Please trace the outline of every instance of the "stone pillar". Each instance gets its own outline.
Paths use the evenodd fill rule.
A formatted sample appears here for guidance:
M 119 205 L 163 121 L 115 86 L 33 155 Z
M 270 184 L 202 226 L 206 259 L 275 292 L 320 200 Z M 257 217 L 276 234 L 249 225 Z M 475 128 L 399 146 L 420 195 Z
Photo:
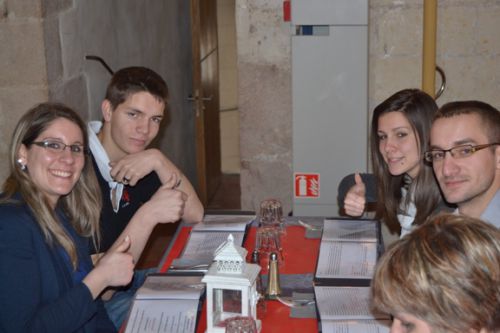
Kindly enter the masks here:
M 292 124 L 291 93 L 290 24 L 282 21 L 282 0 L 236 0 L 236 13 L 238 64 L 240 125 L 241 185 L 241 209 L 257 210 L 261 200 L 272 197 L 282 201 L 285 215 L 291 210 L 292 179 L 292 139 L 291 134 Z

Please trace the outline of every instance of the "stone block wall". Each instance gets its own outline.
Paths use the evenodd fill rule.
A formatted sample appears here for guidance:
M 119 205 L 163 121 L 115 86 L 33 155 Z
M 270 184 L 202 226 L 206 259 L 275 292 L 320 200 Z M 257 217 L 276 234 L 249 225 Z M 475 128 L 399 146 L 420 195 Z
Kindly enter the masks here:
M 292 202 L 292 157 L 291 118 L 290 25 L 282 21 L 282 0 L 236 0 L 236 8 L 240 118 L 240 130 L 242 209 L 258 209 L 259 202 L 266 197 L 275 197 L 281 200 L 288 213 Z M 493 0 L 438 0 L 437 48 L 437 64 L 444 69 L 447 80 L 447 89 L 437 101 L 439 105 L 452 100 L 480 99 L 500 108 L 500 8 L 500 2 Z M 379 103 L 397 90 L 410 87 L 421 87 L 423 0 L 369 0 L 369 113 Z M 440 86 L 440 77 L 436 76 L 436 86 Z
M 188 1 L 168 2 L 156 0 L 147 12 L 135 0 L 125 1 L 79 0 L 0 0 L 0 134 L 0 179 L 2 183 L 8 173 L 6 159 L 12 130 L 22 113 L 35 104 L 48 99 L 64 101 L 81 111 L 85 117 L 98 117 L 97 107 L 109 75 L 97 64 L 84 62 L 84 53 L 97 53 L 107 59 L 115 69 L 138 62 L 156 69 L 165 76 L 172 89 L 173 120 L 161 142 L 183 169 L 195 166 L 193 147 L 186 149 L 183 143 L 191 141 L 194 134 L 181 130 L 191 125 L 171 126 L 175 123 L 193 124 L 190 106 L 185 100 L 191 89 L 190 77 L 185 76 L 190 67 L 190 46 L 182 43 L 189 33 L 186 17 L 189 11 Z M 287 213 L 292 207 L 292 177 L 290 24 L 282 21 L 282 0 L 235 0 L 238 59 L 238 99 L 240 114 L 240 137 L 242 209 L 256 209 L 263 198 L 275 197 L 283 201 Z M 444 69 L 447 77 L 447 89 L 437 104 L 458 99 L 480 99 L 500 108 L 500 2 L 496 0 L 439 0 L 437 36 L 437 64 Z M 369 111 L 396 90 L 408 87 L 420 87 L 421 78 L 423 0 L 369 0 Z M 149 19 L 128 25 L 127 16 L 130 12 Z M 140 55 L 145 49 L 151 51 L 144 58 Z M 87 19 L 90 15 L 95 18 L 91 25 Z M 114 28 L 108 24 L 122 21 Z M 155 26 L 150 22 L 164 22 Z M 194 176 L 194 169 L 187 174 Z
M 437 15 L 437 46 L 436 64 L 444 70 L 447 82 L 446 90 L 437 101 L 439 105 L 452 100 L 475 99 L 482 100 L 500 108 L 500 100 L 498 93 L 500 86 L 500 17 L 500 2 L 490 0 L 464 1 L 452 0 L 439 0 Z M 422 41 L 423 1 L 404 1 L 370 0 L 370 71 L 369 75 L 370 99 L 370 110 L 393 92 L 404 87 L 421 87 Z M 436 80 L 436 90 L 442 82 L 438 74 Z
M 45 44 L 43 32 L 44 13 L 42 9 L 41 1 L 0 0 L 0 43 L 1 47 L 0 58 L 0 177 L 1 184 L 9 173 L 7 160 L 10 141 L 13 130 L 22 114 L 35 104 L 48 98 L 48 89 L 45 52 Z
M 22 114 L 35 104 L 49 100 L 63 102 L 78 111 L 84 119 L 101 119 L 100 106 L 110 75 L 99 63 L 85 60 L 85 54 L 102 56 L 114 70 L 127 66 L 137 65 L 150 67 L 162 75 L 169 85 L 171 95 L 169 116 L 156 143 L 196 185 L 195 143 L 194 138 L 194 110 L 186 98 L 191 92 L 191 57 L 189 7 L 189 1 L 174 1 L 152 0 L 147 4 L 134 0 L 55 0 L 51 1 L 35 0 L 0 0 L 0 74 L 0 184 L 8 176 L 7 161 L 8 147 L 13 128 Z

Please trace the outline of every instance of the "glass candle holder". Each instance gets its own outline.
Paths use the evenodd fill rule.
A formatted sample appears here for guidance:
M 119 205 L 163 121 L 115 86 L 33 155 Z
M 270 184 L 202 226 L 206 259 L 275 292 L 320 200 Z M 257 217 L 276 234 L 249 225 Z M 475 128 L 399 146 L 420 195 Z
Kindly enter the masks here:
M 257 333 L 257 329 L 255 320 L 251 317 L 248 317 L 240 316 L 238 317 L 228 318 L 226 321 L 226 327 L 225 332 L 228 333 Z

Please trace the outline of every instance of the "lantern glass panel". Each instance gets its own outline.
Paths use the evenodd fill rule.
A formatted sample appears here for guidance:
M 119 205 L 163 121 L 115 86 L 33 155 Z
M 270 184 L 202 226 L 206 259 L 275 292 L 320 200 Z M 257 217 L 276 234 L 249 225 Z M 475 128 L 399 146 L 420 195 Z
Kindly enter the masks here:
M 216 327 L 224 326 L 224 321 L 228 318 L 236 316 L 241 315 L 242 311 L 242 290 L 214 289 L 214 300 L 213 304 L 214 324 Z

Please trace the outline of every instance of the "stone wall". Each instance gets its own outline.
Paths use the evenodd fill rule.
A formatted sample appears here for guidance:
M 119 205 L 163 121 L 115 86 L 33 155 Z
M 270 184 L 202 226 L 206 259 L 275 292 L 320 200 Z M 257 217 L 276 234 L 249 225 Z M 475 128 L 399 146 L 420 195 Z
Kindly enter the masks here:
M 63 101 L 78 109 L 85 118 L 99 118 L 98 105 L 109 76 L 101 66 L 84 60 L 84 54 L 96 54 L 104 57 L 114 69 L 134 64 L 150 66 L 159 71 L 166 79 L 172 91 L 171 120 L 168 130 L 163 132 L 160 142 L 161 147 L 192 179 L 196 176 L 191 106 L 185 99 L 191 88 L 190 67 L 189 20 L 189 1 L 150 0 L 147 7 L 134 0 L 59 0 L 55 1 L 25 0 L 0 0 L 0 125 L 0 181 L 8 174 L 6 156 L 13 127 L 23 112 L 36 103 L 49 99 Z M 292 187 L 290 25 L 282 20 L 282 0 L 234 0 L 236 4 L 237 45 L 238 49 L 238 96 L 240 111 L 240 136 L 242 209 L 256 209 L 263 198 L 272 197 L 282 199 L 286 212 L 291 209 Z M 457 99 L 480 99 L 500 108 L 500 2 L 496 0 L 439 0 L 438 13 L 437 64 L 446 71 L 448 86 L 438 104 Z M 370 0 L 369 77 L 369 110 L 396 90 L 408 87 L 419 87 L 421 79 L 422 27 L 422 0 Z
M 452 100 L 475 99 L 483 100 L 499 108 L 500 100 L 498 93 L 500 86 L 500 15 L 500 2 L 492 0 L 462 1 L 455 0 L 438 0 L 437 49 L 436 63 L 446 72 L 447 88 L 443 94 L 437 101 L 439 105 Z M 370 109 L 393 92 L 404 87 L 420 87 L 421 83 L 423 1 L 408 1 L 370 0 Z M 436 79 L 437 87 L 441 82 L 438 75 Z
M 191 103 L 186 99 L 191 92 L 191 59 L 189 2 L 154 0 L 148 1 L 146 5 L 135 0 L 115 0 L 111 1 L 91 0 L 75 0 L 74 5 L 58 15 L 61 52 L 61 71 L 51 86 L 51 98 L 60 99 L 80 109 L 91 119 L 101 119 L 100 106 L 110 75 L 98 62 L 85 60 L 84 55 L 96 55 L 104 58 L 113 71 L 128 66 L 146 66 L 160 73 L 169 86 L 170 96 L 169 112 L 156 143 L 188 177 L 196 184 L 194 128 L 194 114 Z
M 0 53 L 0 123 L 1 129 L 0 154 L 2 166 L 0 174 L 1 181 L 8 174 L 6 156 L 13 127 L 21 115 L 34 104 L 48 100 L 63 102 L 74 108 L 86 119 L 100 119 L 100 105 L 110 74 L 98 63 L 84 59 L 86 54 L 102 56 L 114 71 L 126 66 L 138 65 L 150 67 L 162 75 L 167 82 L 171 94 L 169 114 L 156 143 L 186 174 L 196 185 L 196 174 L 194 128 L 194 113 L 191 103 L 185 99 L 191 92 L 191 58 L 189 2 L 151 0 L 146 4 L 133 0 L 62 0 L 52 1 L 0 0 L 0 42 L 3 47 Z
M 40 1 L 30 1 L 0 0 L 0 43 L 1 47 L 0 60 L 0 183 L 4 180 L 9 173 L 8 164 L 8 153 L 12 132 L 21 115 L 34 104 L 48 99 L 48 90 L 44 39 L 43 32 L 43 13 Z
M 292 159 L 290 73 L 290 24 L 282 22 L 282 0 L 236 0 L 236 10 L 240 117 L 242 209 L 257 209 L 260 201 L 268 196 L 281 199 L 288 213 L 292 200 Z M 462 1 L 458 0 L 439 0 L 437 34 L 437 64 L 444 69 L 447 79 L 447 89 L 437 101 L 439 105 L 452 100 L 475 99 L 482 100 L 500 108 L 500 8 L 500 2 L 493 0 Z M 421 86 L 423 0 L 369 0 L 369 109 L 373 110 L 375 106 L 394 92 L 404 88 Z M 435 84 L 441 84 L 438 76 Z

